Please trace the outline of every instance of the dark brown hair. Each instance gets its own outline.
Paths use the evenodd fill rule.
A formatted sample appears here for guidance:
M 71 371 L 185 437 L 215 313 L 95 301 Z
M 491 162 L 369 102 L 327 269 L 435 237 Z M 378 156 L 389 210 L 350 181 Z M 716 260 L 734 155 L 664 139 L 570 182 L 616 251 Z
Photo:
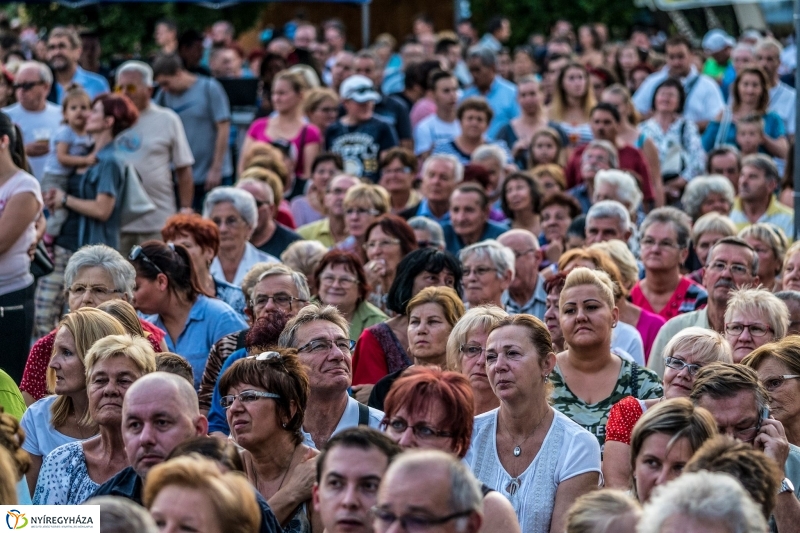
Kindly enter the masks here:
M 344 265 L 346 269 L 352 273 L 357 279 L 358 288 L 359 294 L 358 303 L 365 299 L 371 289 L 371 287 L 367 281 L 360 258 L 353 253 L 342 250 L 335 249 L 326 253 L 320 260 L 315 270 L 313 275 L 315 282 L 315 289 L 318 294 L 321 282 L 321 274 L 327 266 Z
M 152 240 L 144 242 L 141 246 L 142 250 L 148 261 L 141 257 L 131 261 L 136 270 L 137 275 L 149 280 L 155 280 L 159 274 L 163 274 L 167 277 L 169 288 L 174 294 L 182 294 L 190 301 L 195 301 L 198 296 L 204 293 L 192 264 L 192 260 L 186 248 L 181 245 L 168 245 L 161 241 Z
M 412 251 L 418 249 L 416 236 L 413 230 L 404 219 L 396 215 L 390 214 L 383 214 L 369 226 L 365 234 L 368 241 L 369 235 L 376 227 L 380 227 L 383 232 L 399 240 L 403 258 Z

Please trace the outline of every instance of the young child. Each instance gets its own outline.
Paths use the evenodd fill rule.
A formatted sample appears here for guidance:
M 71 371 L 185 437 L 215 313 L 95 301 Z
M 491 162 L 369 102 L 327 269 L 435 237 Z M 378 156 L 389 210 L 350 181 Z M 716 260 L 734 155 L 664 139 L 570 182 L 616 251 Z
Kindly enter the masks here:
M 751 114 L 737 120 L 736 125 L 736 135 L 735 139 L 741 153 L 742 157 L 749 155 L 758 153 L 760 144 L 762 140 L 764 128 L 764 120 L 758 115 Z
M 538 165 L 553 164 L 564 165 L 562 145 L 559 134 L 551 128 L 542 128 L 534 133 L 531 140 L 528 169 L 532 169 Z
M 76 84 L 68 89 L 63 101 L 64 121 L 51 140 L 50 151 L 45 164 L 44 173 L 41 185 L 43 191 L 58 189 L 67 192 L 69 178 L 77 168 L 90 166 L 97 161 L 92 151 L 94 143 L 90 135 L 86 134 L 85 130 L 87 115 L 91 106 L 91 100 L 86 92 Z M 61 227 L 67 219 L 68 213 L 65 209 L 57 209 L 47 220 L 46 233 L 51 239 L 59 235 Z

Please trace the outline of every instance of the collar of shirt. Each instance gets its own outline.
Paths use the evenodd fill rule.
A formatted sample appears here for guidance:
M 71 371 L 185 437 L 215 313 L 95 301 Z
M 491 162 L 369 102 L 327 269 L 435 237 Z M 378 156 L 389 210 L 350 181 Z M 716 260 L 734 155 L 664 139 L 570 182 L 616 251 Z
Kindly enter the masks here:
M 441 218 L 433 214 L 430 209 L 427 198 L 423 198 L 420 203 L 417 213 L 417 216 L 423 216 L 434 220 L 440 223 L 450 221 L 450 216 L 449 211 L 444 214 Z
M 331 436 L 335 435 L 341 431 L 348 428 L 357 426 L 359 419 L 359 410 L 358 403 L 355 399 L 348 397 L 347 405 L 338 423 Z M 315 449 L 319 449 L 314 442 L 310 433 L 306 432 L 305 429 L 301 429 L 304 440 L 304 444 Z
M 547 294 L 544 287 L 544 280 L 542 276 L 537 276 L 537 283 L 531 298 L 523 305 L 518 304 L 511 296 L 508 289 L 503 292 L 501 300 L 506 310 L 514 314 L 522 314 L 520 313 L 530 314 L 542 319 L 532 312 L 537 303 L 546 304 L 546 300 Z

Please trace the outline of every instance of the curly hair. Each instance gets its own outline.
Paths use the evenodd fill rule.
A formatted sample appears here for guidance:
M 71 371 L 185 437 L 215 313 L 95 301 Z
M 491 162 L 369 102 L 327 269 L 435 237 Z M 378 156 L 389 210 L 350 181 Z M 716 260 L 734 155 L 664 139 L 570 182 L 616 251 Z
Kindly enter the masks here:
M 25 433 L 16 417 L 6 413 L 0 405 L 0 447 L 5 448 L 9 453 L 14 462 L 19 479 L 28 471 L 31 461 L 30 455 L 22 448 L 25 438 Z

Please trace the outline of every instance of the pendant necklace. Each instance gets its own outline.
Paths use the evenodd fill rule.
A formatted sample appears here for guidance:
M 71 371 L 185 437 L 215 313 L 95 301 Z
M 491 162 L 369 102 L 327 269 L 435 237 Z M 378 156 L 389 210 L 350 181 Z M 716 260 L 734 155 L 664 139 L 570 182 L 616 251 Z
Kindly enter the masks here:
M 546 417 L 550 410 L 549 407 L 544 415 L 540 419 L 530 434 L 519 444 L 514 447 L 513 452 L 515 458 L 520 456 L 522 451 L 521 448 L 527 441 L 530 437 L 534 435 L 536 431 Z M 520 476 L 516 477 L 512 477 L 505 489 L 506 492 L 512 496 L 517 492 L 521 484 Z M 506 431 L 511 438 L 511 434 L 506 427 Z

